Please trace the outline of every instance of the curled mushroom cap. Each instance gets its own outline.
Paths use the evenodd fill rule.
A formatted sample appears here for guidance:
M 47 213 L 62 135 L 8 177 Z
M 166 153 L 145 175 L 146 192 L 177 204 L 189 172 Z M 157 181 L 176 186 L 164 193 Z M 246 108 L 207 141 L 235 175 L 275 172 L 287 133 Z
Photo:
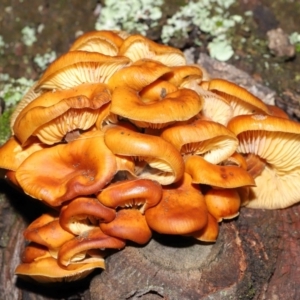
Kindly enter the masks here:
M 300 158 L 299 154 L 300 132 L 300 127 L 299 123 L 286 119 L 272 116 L 260 115 L 254 115 L 250 116 L 239 116 L 232 119 L 228 124 L 228 128 L 236 134 L 239 140 L 239 144 L 237 151 L 245 155 L 249 171 L 255 179 L 256 187 L 251 187 L 250 192 L 248 207 L 269 209 L 284 208 L 299 202 L 299 195 L 298 182 L 300 179 Z
M 169 184 L 179 180 L 182 176 L 184 172 L 184 165 L 183 160 L 180 154 L 173 145 L 159 137 L 146 134 L 139 133 L 121 126 L 112 126 L 114 125 L 106 127 L 104 139 L 107 146 L 113 153 L 122 156 L 127 156 L 134 157 L 139 161 L 145 161 L 146 163 L 142 171 L 138 176 L 141 178 L 156 180 L 161 184 Z
M 44 145 L 39 142 L 34 142 L 26 147 L 22 147 L 19 142 L 16 138 L 17 137 L 13 136 L 1 146 L 0 147 L 0 155 L 1 159 L 0 164 L 0 168 L 16 171 L 23 161 L 33 153 L 42 149 L 46 148 L 46 145 Z
M 73 200 L 67 205 L 62 208 L 60 213 L 59 220 L 61 226 L 67 231 L 73 234 L 79 235 L 86 231 L 91 229 L 98 225 L 99 222 L 111 222 L 116 216 L 115 210 L 109 208 L 101 204 L 97 199 L 93 198 L 80 197 Z M 95 221 L 95 225 L 90 221 Z
M 112 221 L 108 223 L 100 223 L 100 227 L 103 232 L 108 235 L 126 240 L 129 240 L 139 244 L 144 244 L 148 242 L 152 236 L 152 233 L 146 221 L 145 216 L 141 214 L 139 210 L 133 208 L 131 209 L 124 209 L 118 210 L 116 218 Z
M 138 91 L 147 86 L 166 73 L 170 71 L 170 68 L 159 62 L 147 59 L 142 59 L 135 62 L 131 65 L 120 70 L 112 75 L 108 81 L 107 85 L 112 91 L 117 87 L 128 87 Z
M 210 189 L 205 195 L 205 200 L 207 208 L 211 215 L 215 217 L 218 222 L 220 222 L 224 219 L 230 219 L 234 218 L 239 215 L 239 211 L 241 203 L 240 197 L 236 189 Z
M 183 53 L 178 49 L 174 48 L 164 45 L 158 44 L 150 40 L 143 36 L 139 35 L 131 35 L 125 39 L 119 50 L 119 55 L 123 55 L 131 59 L 133 62 L 138 60 L 144 58 L 152 59 L 163 63 L 168 66 L 174 66 L 185 65 L 186 61 Z
M 144 213 L 147 209 L 156 205 L 160 201 L 162 194 L 162 189 L 159 183 L 148 179 L 137 179 L 133 180 L 129 180 L 117 182 L 106 187 L 97 197 L 102 204 L 109 207 L 115 208 L 122 207 L 134 207 L 139 209 L 141 213 Z
M 61 141 L 66 134 L 76 129 L 80 129 L 85 130 L 90 128 L 96 121 L 102 106 L 110 101 L 111 97 L 106 85 L 97 83 L 98 84 L 82 84 L 71 89 L 44 93 L 33 101 L 22 110 L 15 121 L 13 129 L 17 137 L 23 145 L 31 135 L 37 136 L 42 141 L 47 144 L 52 144 Z
M 80 51 L 70 51 L 60 57 L 51 64 L 47 69 L 39 80 L 34 90 L 37 92 L 41 90 L 49 90 L 57 89 L 55 90 L 68 89 L 83 83 L 106 83 L 112 74 L 131 63 L 129 59 L 123 56 L 110 56 L 94 52 Z
M 176 125 L 163 130 L 161 137 L 174 145 L 177 150 L 183 155 L 200 155 L 209 162 L 216 164 L 226 159 L 234 153 L 238 144 L 238 140 L 235 135 L 224 126 L 215 122 L 203 120 L 197 120 L 190 124 Z
M 185 165 L 185 172 L 191 175 L 193 184 L 194 183 L 209 185 L 216 187 L 225 188 L 234 188 L 244 186 L 254 186 L 255 182 L 252 176 L 245 170 L 239 167 L 235 166 L 221 166 L 212 164 L 208 162 L 203 158 L 199 156 L 191 156 L 186 158 Z
M 88 251 L 92 249 L 120 249 L 126 246 L 124 240 L 109 236 L 105 234 L 98 228 L 94 228 L 82 234 L 63 244 L 60 248 L 58 254 L 58 261 L 62 266 L 67 266 L 73 263 L 88 261 Z
M 114 155 L 107 147 L 104 142 L 103 133 L 98 131 L 92 131 L 81 135 L 78 139 L 66 144 L 62 144 L 49 148 L 34 153 L 25 160 L 16 171 L 16 177 L 24 192 L 33 197 L 44 201 L 53 206 L 59 206 L 63 202 L 74 198 L 78 196 L 90 195 L 98 192 L 111 181 L 117 170 L 116 160 Z
M 91 273 L 95 268 L 99 268 L 104 269 L 105 267 L 104 259 L 93 262 L 87 263 L 77 264 L 73 264 L 67 267 L 64 267 L 59 264 L 55 258 L 51 257 L 47 257 L 28 263 L 22 263 L 15 269 L 15 274 L 21 277 L 29 277 L 39 282 L 45 283 L 50 282 L 73 281 L 81 279 L 85 277 Z
M 148 127 L 153 128 L 161 128 L 173 123 L 176 121 L 184 121 L 193 117 L 198 114 L 202 107 L 202 100 L 194 91 L 187 89 L 181 89 L 166 95 L 161 101 L 150 103 L 144 103 L 138 93 L 134 90 L 130 88 L 118 87 L 120 88 L 116 88 L 112 96 L 112 101 L 111 112 L 128 119 L 139 127 L 146 128 Z
M 163 195 L 161 201 L 155 206 L 148 209 L 145 213 L 146 220 L 150 228 L 160 233 L 169 234 L 179 234 L 183 235 L 197 231 L 204 227 L 207 222 L 207 210 L 204 198 L 199 188 L 192 184 L 191 177 L 185 173 L 181 180 L 171 185 L 163 187 Z
M 206 82 L 202 82 L 201 85 L 206 89 L 210 90 L 228 100 L 233 108 L 233 116 L 248 114 L 262 113 L 269 114 L 269 110 L 266 104 L 261 100 L 249 92 L 245 89 L 233 83 L 223 79 L 212 79 Z

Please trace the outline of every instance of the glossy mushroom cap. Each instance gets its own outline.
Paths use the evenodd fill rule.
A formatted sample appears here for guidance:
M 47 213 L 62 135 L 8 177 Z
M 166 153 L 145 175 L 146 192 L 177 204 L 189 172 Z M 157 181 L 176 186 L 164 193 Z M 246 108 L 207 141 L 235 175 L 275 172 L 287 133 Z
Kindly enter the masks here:
M 237 151 L 245 155 L 249 169 L 251 164 L 251 171 L 255 179 L 256 187 L 251 187 L 250 191 L 248 207 L 269 209 L 284 208 L 293 205 L 299 201 L 298 182 L 300 179 L 299 175 L 300 157 L 299 153 L 300 133 L 300 124 L 290 120 L 278 117 L 263 115 L 249 115 L 247 116 L 240 116 L 236 117 L 229 122 L 228 127 L 239 138 L 239 145 Z
M 184 172 L 184 165 L 183 160 L 180 154 L 173 145 L 158 137 L 133 131 L 122 126 L 106 126 L 104 139 L 107 146 L 114 154 L 121 156 L 127 156 L 134 157 L 138 162 L 143 161 L 147 163 L 142 170 L 137 176 L 140 178 L 144 178 L 158 181 L 161 184 L 166 185 L 180 180 Z
M 165 234 L 176 234 L 185 235 L 202 229 L 207 223 L 207 210 L 204 198 L 199 188 L 192 184 L 191 176 L 185 173 L 182 179 L 178 183 L 163 187 L 163 195 L 161 201 L 155 206 L 148 209 L 145 213 L 147 223 L 151 229 L 157 232 Z
M 63 144 L 40 151 L 34 153 L 25 160 L 16 171 L 16 178 L 26 194 L 46 202 L 52 206 L 59 206 L 63 202 L 79 196 L 89 195 L 97 193 L 112 180 L 117 171 L 117 166 L 115 156 L 104 143 L 103 133 L 98 131 L 93 131 L 81 135 L 79 139 L 73 141 L 67 144 Z

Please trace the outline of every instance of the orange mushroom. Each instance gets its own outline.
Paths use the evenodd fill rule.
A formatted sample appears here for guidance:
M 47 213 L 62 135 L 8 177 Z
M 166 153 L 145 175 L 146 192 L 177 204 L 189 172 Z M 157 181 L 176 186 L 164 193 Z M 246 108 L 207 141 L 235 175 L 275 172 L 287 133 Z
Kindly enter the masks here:
M 115 210 L 109 208 L 101 204 L 97 199 L 93 198 L 80 197 L 73 200 L 67 205 L 63 207 L 60 212 L 59 221 L 61 226 L 67 231 L 73 234 L 79 235 L 88 230 L 90 230 L 96 226 L 98 226 L 99 222 L 111 222 L 116 216 Z
M 25 160 L 16 171 L 16 178 L 26 194 L 46 202 L 52 206 L 58 206 L 65 201 L 72 199 L 78 196 L 90 195 L 98 192 L 111 181 L 117 171 L 116 157 L 107 147 L 104 142 L 103 132 L 93 131 L 84 134 L 78 139 L 66 144 L 57 145 L 34 153 Z
M 124 208 L 133 207 L 138 209 L 143 214 L 147 209 L 156 205 L 160 201 L 162 194 L 162 189 L 159 183 L 148 179 L 136 179 L 132 180 L 120 181 L 110 185 L 103 190 L 97 197 L 102 204 L 115 209 L 120 208 Z
M 134 157 L 139 162 L 143 161 L 146 163 L 142 167 L 140 172 L 136 174 L 139 178 L 143 178 L 155 180 L 164 185 L 180 180 L 184 171 L 184 165 L 183 160 L 179 152 L 175 149 L 173 145 L 159 137 L 140 133 L 121 126 L 110 125 L 112 126 L 106 126 L 104 139 L 107 146 L 114 154 L 121 156 L 127 156 Z
M 192 184 L 191 176 L 185 173 L 181 180 L 171 185 L 163 187 L 163 193 L 161 201 L 155 206 L 146 210 L 145 213 L 146 220 L 150 228 L 158 233 L 169 234 L 176 234 L 185 235 L 202 229 L 207 223 L 207 210 L 203 195 L 198 187 Z

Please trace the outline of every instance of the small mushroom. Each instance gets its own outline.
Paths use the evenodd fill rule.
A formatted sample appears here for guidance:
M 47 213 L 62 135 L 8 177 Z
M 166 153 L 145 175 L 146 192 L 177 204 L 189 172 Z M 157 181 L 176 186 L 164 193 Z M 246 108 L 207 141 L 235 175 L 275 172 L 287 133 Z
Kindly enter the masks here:
M 162 194 L 162 189 L 160 184 L 154 181 L 147 179 L 137 179 L 131 180 L 121 181 L 114 183 L 105 188 L 97 197 L 102 204 L 115 209 L 120 208 L 125 208 L 132 207 L 136 208 L 143 214 L 148 209 L 156 205 L 160 201 Z

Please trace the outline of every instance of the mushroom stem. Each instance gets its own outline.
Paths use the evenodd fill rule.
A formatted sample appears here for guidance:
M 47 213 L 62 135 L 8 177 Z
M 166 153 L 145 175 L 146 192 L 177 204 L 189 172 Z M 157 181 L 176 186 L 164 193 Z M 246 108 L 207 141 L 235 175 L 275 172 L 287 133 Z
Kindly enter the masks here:
M 254 179 L 260 175 L 262 175 L 261 174 L 265 168 L 266 164 L 266 161 L 258 156 L 254 154 L 250 153 L 244 158 L 246 158 L 247 166 L 247 171 Z

